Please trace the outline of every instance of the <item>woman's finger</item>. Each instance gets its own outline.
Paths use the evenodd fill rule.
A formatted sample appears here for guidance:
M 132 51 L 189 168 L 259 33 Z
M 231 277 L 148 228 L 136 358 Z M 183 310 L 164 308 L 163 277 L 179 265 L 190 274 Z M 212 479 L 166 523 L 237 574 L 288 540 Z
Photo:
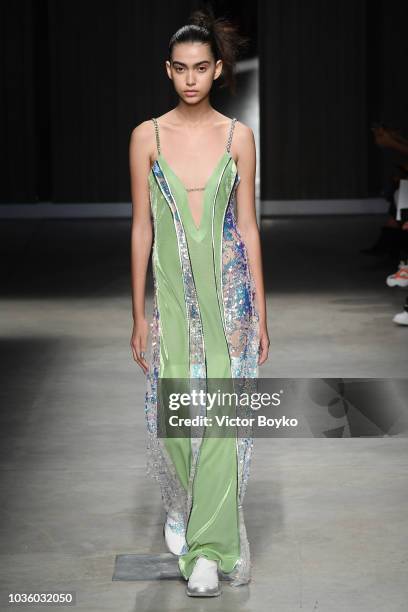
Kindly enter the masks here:
M 145 373 L 146 373 L 149 368 L 148 362 L 145 358 L 146 350 L 146 346 L 144 342 L 143 344 L 138 336 L 134 341 L 131 342 L 131 346 L 134 360 L 136 361 Z
M 268 354 L 269 346 L 269 342 L 266 337 L 263 336 L 261 339 L 260 348 L 260 357 L 258 363 L 258 365 L 260 365 L 266 361 Z

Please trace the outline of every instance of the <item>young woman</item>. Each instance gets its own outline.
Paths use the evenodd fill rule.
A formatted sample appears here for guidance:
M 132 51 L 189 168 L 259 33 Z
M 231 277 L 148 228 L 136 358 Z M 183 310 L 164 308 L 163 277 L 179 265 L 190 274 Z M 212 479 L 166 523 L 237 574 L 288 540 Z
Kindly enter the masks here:
M 210 385 L 213 379 L 257 378 L 259 365 L 267 360 L 269 347 L 259 234 L 255 210 L 255 178 L 256 156 L 253 133 L 249 127 L 218 112 L 211 106 L 209 96 L 213 81 L 221 77 L 234 90 L 233 67 L 242 39 L 229 21 L 223 18 L 215 19 L 211 11 L 194 11 L 188 25 L 182 27 L 171 37 L 166 68 L 179 99 L 177 106 L 159 117 L 142 122 L 132 132 L 130 140 L 130 163 L 133 216 L 131 243 L 132 255 L 132 289 L 134 326 L 131 341 L 133 356 L 146 375 L 147 384 L 145 406 L 148 434 L 148 472 L 159 481 L 166 515 L 164 534 L 169 551 L 176 555 L 182 576 L 188 581 L 187 594 L 191 596 L 214 596 L 220 594 L 219 573 L 235 587 L 250 581 L 250 559 L 242 506 L 249 470 L 252 447 L 252 437 L 159 437 L 157 427 L 159 383 L 162 379 L 205 379 Z M 146 356 L 149 326 L 145 314 L 145 280 L 152 243 L 153 253 L 154 304 L 148 360 Z

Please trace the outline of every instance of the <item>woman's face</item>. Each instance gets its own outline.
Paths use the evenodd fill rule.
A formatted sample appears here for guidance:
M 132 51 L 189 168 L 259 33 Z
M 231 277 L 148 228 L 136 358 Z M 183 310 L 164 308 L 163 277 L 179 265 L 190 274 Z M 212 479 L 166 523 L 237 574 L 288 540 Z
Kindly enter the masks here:
M 207 96 L 212 86 L 214 80 L 219 77 L 222 71 L 222 60 L 215 61 L 209 44 L 198 42 L 176 43 L 173 48 L 171 61 L 166 61 L 166 67 L 169 78 L 172 80 L 176 91 L 179 97 L 188 104 L 195 104 Z

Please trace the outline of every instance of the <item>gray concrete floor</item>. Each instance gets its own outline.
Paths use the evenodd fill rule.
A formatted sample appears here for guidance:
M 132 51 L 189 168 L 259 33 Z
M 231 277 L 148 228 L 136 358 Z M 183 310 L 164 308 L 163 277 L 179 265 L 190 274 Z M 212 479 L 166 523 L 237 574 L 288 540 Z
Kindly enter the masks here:
M 144 375 L 132 360 L 129 344 L 132 323 L 129 283 L 129 221 L 6 221 L 0 230 L 3 271 L 1 315 L 1 441 L 0 610 L 10 609 L 5 595 L 10 592 L 75 590 L 78 611 L 137 611 L 230 610 L 291 612 L 295 610 L 338 612 L 394 612 L 407 610 L 408 512 L 407 438 L 345 439 L 257 439 L 244 508 L 254 564 L 251 585 L 235 589 L 224 583 L 222 596 L 211 601 L 186 597 L 184 581 L 112 582 L 115 554 L 166 552 L 162 536 L 163 515 L 158 486 L 145 475 Z M 358 250 L 376 239 L 382 217 L 298 217 L 294 219 L 265 220 L 262 225 L 265 281 L 268 293 L 270 358 L 261 371 L 262 377 L 405 377 L 407 372 L 407 329 L 395 326 L 390 319 L 402 309 L 405 291 L 387 289 L 384 279 L 396 267 L 386 258 L 362 256 Z M 148 313 L 151 308 L 150 282 Z

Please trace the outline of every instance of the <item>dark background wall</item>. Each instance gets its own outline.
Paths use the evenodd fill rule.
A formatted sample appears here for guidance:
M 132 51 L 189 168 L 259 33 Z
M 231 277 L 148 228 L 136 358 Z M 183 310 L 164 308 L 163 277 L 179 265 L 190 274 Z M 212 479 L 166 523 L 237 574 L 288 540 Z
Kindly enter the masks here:
M 126 0 L 59 0 L 6 0 L 0 4 L 1 61 L 0 66 L 0 202 L 129 202 L 128 141 L 131 129 L 140 122 L 167 110 L 177 102 L 164 70 L 169 36 L 186 21 L 190 10 L 201 3 L 184 0 L 173 2 Z M 337 3 L 320 0 L 260 0 L 253 2 L 213 1 L 216 14 L 234 16 L 253 41 L 248 55 L 260 54 L 261 198 L 362 197 L 378 193 L 384 168 L 381 156 L 372 144 L 369 128 L 371 120 L 383 120 L 407 129 L 407 2 L 394 1 L 343 0 Z
M 389 169 L 372 141 L 370 126 L 373 121 L 381 121 L 403 128 L 408 137 L 408 80 L 405 75 L 408 57 L 408 40 L 407 31 L 408 3 L 397 0 L 346 0 L 328 2 L 324 0 L 260 0 L 258 7 L 259 23 L 258 39 L 260 60 L 261 164 L 261 199 L 350 198 L 377 195 Z
M 1 163 L 3 168 L 0 195 L 2 201 L 50 200 L 56 202 L 109 202 L 129 200 L 127 145 L 131 128 L 171 103 L 171 90 L 163 75 L 163 64 L 169 35 L 182 24 L 191 4 L 186 0 L 169 3 L 156 1 L 140 2 L 133 0 L 71 0 L 67 1 L 39 0 L 11 1 L 1 4 L 3 55 L 1 82 Z

